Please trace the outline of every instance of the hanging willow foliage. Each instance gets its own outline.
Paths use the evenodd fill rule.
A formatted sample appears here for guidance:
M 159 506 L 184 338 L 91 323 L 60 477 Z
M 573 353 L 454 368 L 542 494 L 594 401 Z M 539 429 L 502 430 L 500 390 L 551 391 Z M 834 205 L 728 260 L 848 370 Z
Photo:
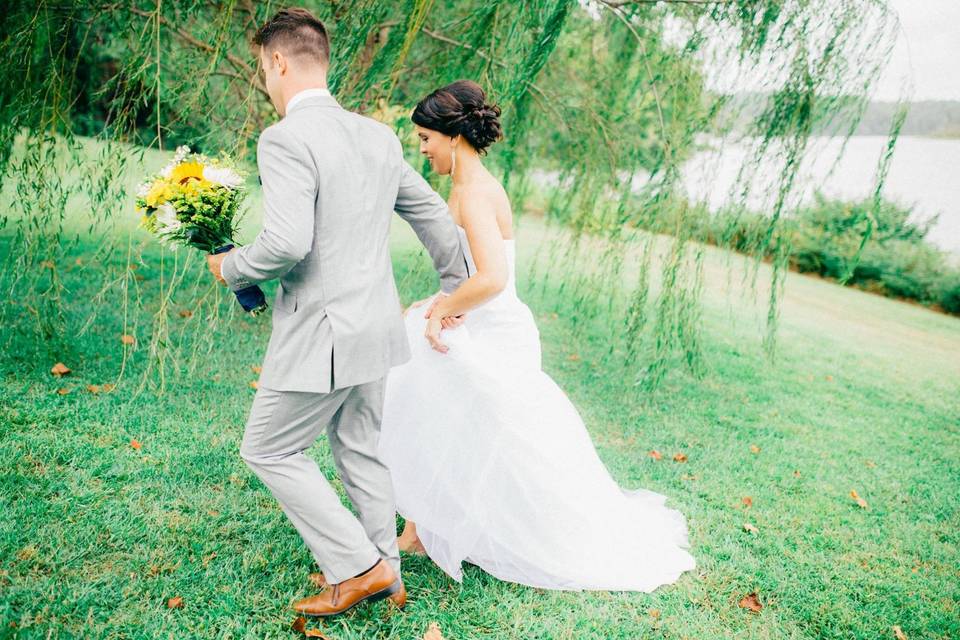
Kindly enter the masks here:
M 757 263 L 771 255 L 773 264 L 765 341 L 772 354 L 788 246 L 780 223 L 798 205 L 796 177 L 803 157 L 816 147 L 819 133 L 851 136 L 892 47 L 896 18 L 882 0 L 529 0 L 396 0 L 303 2 L 329 25 L 333 46 L 330 87 L 344 106 L 403 124 L 415 100 L 438 86 L 459 78 L 475 78 L 503 109 L 507 139 L 491 151 L 490 164 L 508 186 L 519 214 L 534 191 L 546 191 L 546 218 L 565 230 L 544 246 L 530 276 L 537 286 L 562 292 L 550 298 L 584 330 L 599 321 L 611 339 L 609 354 L 644 390 L 656 387 L 676 362 L 698 375 L 703 369 L 700 302 L 703 286 L 703 249 L 690 241 L 688 215 L 698 203 L 683 188 L 681 166 L 704 145 L 738 144 L 748 150 L 731 196 L 731 211 L 746 210 L 758 190 L 773 194 L 767 228 L 749 243 L 737 236 L 736 217 L 718 242 L 754 257 L 749 285 L 755 293 Z M 275 117 L 257 73 L 250 35 L 279 7 L 250 0 L 10 1 L 0 17 L 0 175 L 5 176 L 0 226 L 9 239 L 1 283 L 9 300 L 25 289 L 38 292 L 31 305 L 4 305 L 3 318 L 25 312 L 47 338 L 74 324 L 56 266 L 78 236 L 64 220 L 67 209 L 89 211 L 84 222 L 102 239 L 104 252 L 116 250 L 109 230 L 131 205 L 119 177 L 146 148 L 170 149 L 183 142 L 209 154 L 225 151 L 251 158 L 257 135 Z M 178 338 L 167 329 L 168 298 L 177 287 L 209 300 L 213 288 L 200 280 L 188 283 L 190 259 L 167 256 L 161 273 L 164 301 L 154 308 L 151 351 L 161 376 Z M 118 272 L 100 291 L 104 300 L 122 293 L 125 306 L 134 281 L 129 272 Z M 752 86 L 757 99 L 748 104 L 729 94 L 733 86 Z M 876 193 L 879 200 L 886 164 L 880 163 Z M 668 232 L 665 239 L 650 236 L 649 227 Z M 636 283 L 633 291 L 621 291 L 625 277 Z M 894 122 L 890 151 L 899 127 Z

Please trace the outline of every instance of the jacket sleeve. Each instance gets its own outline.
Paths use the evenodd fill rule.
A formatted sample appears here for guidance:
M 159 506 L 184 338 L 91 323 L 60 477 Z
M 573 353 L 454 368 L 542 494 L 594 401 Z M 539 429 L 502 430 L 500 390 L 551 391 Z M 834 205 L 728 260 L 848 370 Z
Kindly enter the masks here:
M 445 293 L 450 294 L 469 277 L 467 265 L 460 242 L 460 238 L 445 202 L 428 184 L 425 179 L 404 160 L 398 139 L 397 150 L 401 157 L 401 173 L 395 206 L 396 212 L 409 223 L 432 258 L 434 266 L 440 277 L 441 290 Z
M 257 162 L 263 189 L 263 227 L 253 242 L 228 253 L 222 264 L 222 274 L 232 291 L 282 276 L 302 260 L 312 250 L 318 182 L 315 166 L 303 144 L 295 140 L 279 127 L 273 126 L 265 130 L 258 139 Z

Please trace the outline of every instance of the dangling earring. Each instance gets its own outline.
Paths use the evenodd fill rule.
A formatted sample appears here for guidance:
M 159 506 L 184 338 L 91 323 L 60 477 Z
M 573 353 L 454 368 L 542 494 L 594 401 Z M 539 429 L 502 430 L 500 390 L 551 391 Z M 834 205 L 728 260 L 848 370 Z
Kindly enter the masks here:
M 456 145 L 453 145 L 451 149 L 451 169 L 450 171 L 451 179 L 453 179 L 455 170 L 456 162 Z

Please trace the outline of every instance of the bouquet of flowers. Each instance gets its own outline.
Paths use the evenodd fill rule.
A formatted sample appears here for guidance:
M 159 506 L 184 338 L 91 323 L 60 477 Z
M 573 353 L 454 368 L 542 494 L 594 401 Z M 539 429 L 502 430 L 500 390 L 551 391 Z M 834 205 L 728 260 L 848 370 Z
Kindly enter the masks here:
M 182 146 L 177 149 L 173 160 L 157 174 L 149 178 L 139 186 L 136 195 L 136 210 L 142 214 L 141 224 L 168 246 L 175 248 L 180 245 L 191 246 L 209 253 L 222 253 L 234 248 L 233 239 L 240 205 L 246 194 L 243 173 L 227 158 L 211 158 L 191 152 L 189 147 Z M 267 307 L 263 291 L 255 285 L 234 292 L 244 310 L 255 315 L 264 311 Z

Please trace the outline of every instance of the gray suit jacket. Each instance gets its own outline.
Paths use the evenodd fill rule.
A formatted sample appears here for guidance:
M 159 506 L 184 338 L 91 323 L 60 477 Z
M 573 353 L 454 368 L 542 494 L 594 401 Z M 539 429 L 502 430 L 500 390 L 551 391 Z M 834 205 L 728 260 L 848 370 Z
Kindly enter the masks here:
M 260 385 L 277 390 L 323 392 L 377 380 L 410 357 L 389 250 L 389 229 L 394 210 L 411 225 L 433 259 L 444 292 L 450 293 L 468 276 L 459 236 L 444 202 L 403 158 L 401 144 L 391 128 L 377 121 L 343 109 L 332 96 L 313 96 L 296 103 L 282 120 L 263 131 L 258 141 L 257 158 L 263 189 L 264 214 L 262 230 L 253 243 L 230 252 L 222 264 L 223 277 L 233 290 L 279 277 L 280 281 L 273 309 L 273 329 L 262 368 Z

